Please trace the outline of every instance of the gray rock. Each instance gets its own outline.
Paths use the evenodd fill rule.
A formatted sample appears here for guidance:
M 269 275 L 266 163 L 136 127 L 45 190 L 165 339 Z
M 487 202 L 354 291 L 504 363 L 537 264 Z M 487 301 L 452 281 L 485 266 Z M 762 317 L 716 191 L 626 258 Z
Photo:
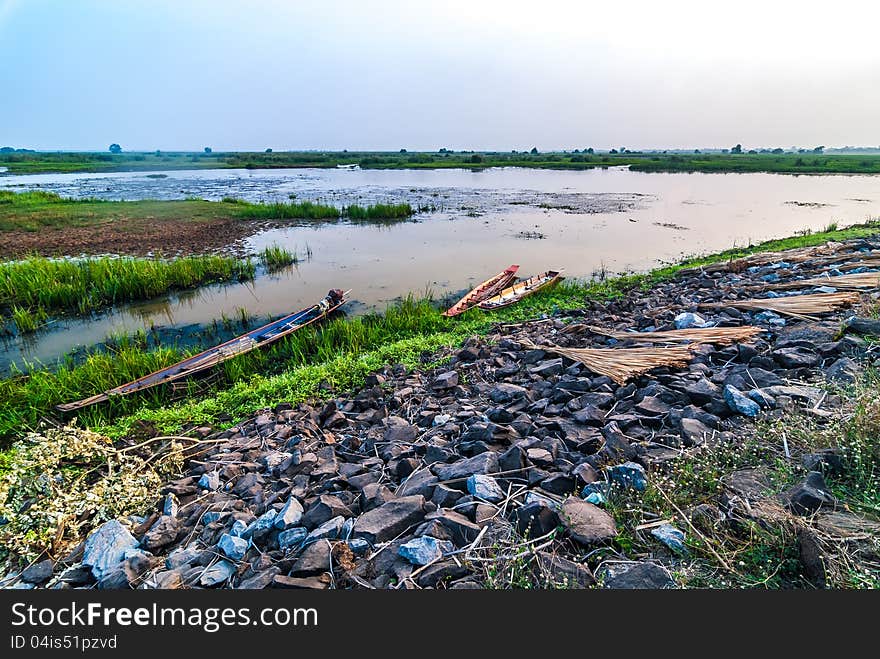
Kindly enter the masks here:
M 469 477 L 467 481 L 467 488 L 468 492 L 479 499 L 495 503 L 502 501 L 505 498 L 506 494 L 496 480 L 490 476 L 482 474 L 474 474 Z
M 788 369 L 805 368 L 810 368 L 817 365 L 819 361 L 819 355 L 813 350 L 799 346 L 783 348 L 775 350 L 771 353 L 774 360 L 784 368 Z
M 179 509 L 177 497 L 172 492 L 164 496 L 162 510 L 163 508 L 163 515 L 172 517 L 176 517 Z
M 858 378 L 861 371 L 858 364 L 852 359 L 847 357 L 843 357 L 838 359 L 827 368 L 825 370 L 826 378 L 830 381 L 845 385 L 854 384 Z
M 329 520 L 309 533 L 305 541 L 307 543 L 315 542 L 319 540 L 334 540 L 339 537 L 346 520 L 340 515 Z
M 351 535 L 356 538 L 361 538 L 373 545 L 377 543 L 392 539 L 410 527 L 422 521 L 426 514 L 424 497 L 420 495 L 414 495 L 394 499 L 361 515 L 356 521 Z
M 248 541 L 243 538 L 224 533 L 218 542 L 217 547 L 229 558 L 236 561 L 241 561 L 247 552 L 249 545 Z
M 166 558 L 165 565 L 169 570 L 192 565 L 197 561 L 201 553 L 198 549 L 178 547 L 168 554 Z
M 330 570 L 331 549 L 330 543 L 324 539 L 320 541 L 306 546 L 306 547 L 293 564 L 289 575 L 295 577 L 313 576 Z
M 274 519 L 274 527 L 283 530 L 296 526 L 301 521 L 303 514 L 303 507 L 296 497 L 291 496 L 278 513 Z
M 696 419 L 688 418 L 682 418 L 680 421 L 680 433 L 685 445 L 691 446 L 701 444 L 709 437 L 713 436 L 715 431 Z
M 435 390 L 441 390 L 455 388 L 459 383 L 459 374 L 455 371 L 449 371 L 440 374 L 436 377 L 432 385 Z
M 757 416 L 760 410 L 759 405 L 745 395 L 738 389 L 729 384 L 724 387 L 724 399 L 730 409 L 735 412 L 751 417 Z
M 675 583 L 668 571 L 662 566 L 649 562 L 623 562 L 621 563 L 608 563 L 599 573 L 604 588 L 615 589 L 660 589 L 675 588 Z
M 874 336 L 880 336 L 880 319 L 852 316 L 845 321 L 845 325 L 846 329 L 859 334 Z
M 451 542 L 439 540 L 430 536 L 421 536 L 405 543 L 400 546 L 398 550 L 398 554 L 414 565 L 425 565 L 439 559 L 445 554 L 454 551 L 455 547 Z
M 416 437 L 418 433 L 417 428 L 404 419 L 398 416 L 390 416 L 385 421 L 385 430 L 383 436 L 383 441 L 391 443 L 407 443 L 413 441 Z
M 20 576 L 21 580 L 27 583 L 38 584 L 45 582 L 53 576 L 54 564 L 49 558 L 28 566 L 22 571 Z
M 702 405 L 721 396 L 721 390 L 713 383 L 704 377 L 699 380 L 685 386 L 684 391 L 695 405 Z
M 809 472 L 803 482 L 790 489 L 782 495 L 783 500 L 791 511 L 799 515 L 810 515 L 824 508 L 833 508 L 836 504 L 836 500 L 830 492 L 820 472 Z
M 221 560 L 204 570 L 199 577 L 199 582 L 202 587 L 213 587 L 226 582 L 236 572 L 236 568 L 234 564 L 225 560 Z
M 276 575 L 280 574 L 279 567 L 272 566 L 261 571 L 242 581 L 237 589 L 246 590 L 261 590 L 270 587 Z
M 499 383 L 489 391 L 489 397 L 492 402 L 498 404 L 504 404 L 516 400 L 529 397 L 528 390 L 520 386 L 508 383 Z
M 108 572 L 124 561 L 126 557 L 126 551 L 135 549 L 139 543 L 118 520 L 110 520 L 91 532 L 85 542 L 82 563 L 91 567 L 95 579 L 99 580 Z
M 588 567 L 557 555 L 541 551 L 537 553 L 537 559 L 536 564 L 542 575 L 546 585 L 565 588 L 576 588 L 581 589 L 588 588 L 596 584 L 596 580 Z
M 489 474 L 497 472 L 499 470 L 497 454 L 491 451 L 486 451 L 475 456 L 449 464 L 435 464 L 431 467 L 436 476 L 442 481 L 458 479 L 465 479 L 475 474 Z
M 570 497 L 563 502 L 559 517 L 573 539 L 581 544 L 588 545 L 605 542 L 614 538 L 617 534 L 616 524 L 609 514 L 592 504 L 575 497 Z
M 179 531 L 179 525 L 176 519 L 167 515 L 162 515 L 150 528 L 144 535 L 141 540 L 141 546 L 152 552 L 173 543 L 177 536 Z

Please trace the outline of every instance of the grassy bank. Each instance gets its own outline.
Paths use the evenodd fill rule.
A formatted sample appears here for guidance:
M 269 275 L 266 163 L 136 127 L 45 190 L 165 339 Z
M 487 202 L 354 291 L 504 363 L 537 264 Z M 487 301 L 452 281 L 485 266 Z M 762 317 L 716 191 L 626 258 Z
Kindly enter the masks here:
M 117 201 L 90 199 L 68 199 L 52 193 L 39 191 L 18 193 L 0 190 L 0 232 L 11 231 L 37 232 L 46 228 L 61 229 L 76 227 L 103 225 L 115 222 L 135 223 L 139 220 L 159 221 L 178 220 L 189 222 L 203 222 L 215 220 L 283 220 L 290 219 L 320 222 L 332 222 L 348 218 L 354 221 L 391 221 L 407 219 L 415 213 L 430 210 L 426 208 L 415 209 L 409 204 L 377 204 L 366 206 L 355 205 L 339 207 L 306 201 L 301 202 L 253 203 L 234 198 L 227 198 L 219 202 L 198 199 L 170 200 Z
M 20 332 L 32 331 L 51 314 L 68 313 L 85 314 L 107 306 L 129 301 L 150 299 L 174 290 L 189 288 L 209 283 L 252 279 L 256 270 L 252 261 L 218 256 L 199 256 L 171 260 L 120 258 L 51 259 L 35 257 L 0 264 L 0 317 L 11 317 Z
M 116 437 L 143 423 L 151 423 L 162 432 L 173 432 L 186 423 L 209 423 L 243 417 L 258 408 L 283 400 L 294 402 L 328 395 L 321 382 L 339 391 L 358 386 L 366 374 L 390 362 L 416 366 L 422 352 L 455 345 L 470 335 L 487 332 L 494 322 L 526 320 L 548 311 L 581 308 L 587 299 L 611 299 L 652 285 L 672 277 L 683 268 L 725 260 L 760 251 L 773 251 L 871 235 L 880 230 L 875 224 L 798 236 L 693 259 L 644 274 L 627 275 L 598 282 L 567 281 L 556 288 L 534 296 L 513 307 L 489 314 L 474 309 L 458 320 L 444 318 L 429 300 L 408 300 L 380 315 L 335 320 L 316 328 L 306 328 L 268 350 L 245 355 L 224 364 L 224 384 L 201 394 L 194 383 L 191 395 L 181 402 L 171 402 L 166 391 L 158 389 L 144 397 L 127 398 L 83 411 L 79 418 L 86 424 Z M 56 404 L 86 397 L 168 365 L 184 354 L 173 350 L 145 352 L 137 346 L 124 346 L 114 353 L 93 355 L 77 365 L 70 360 L 54 371 L 41 369 L 0 382 L 0 438 L 7 443 L 36 424 Z
M 639 171 L 696 172 L 854 173 L 880 173 L 880 156 L 859 154 L 790 153 L 683 153 L 641 152 L 591 153 L 587 150 L 575 152 L 452 152 L 444 149 L 438 152 L 218 152 L 214 153 L 154 152 L 110 154 L 106 153 L 0 153 L 0 165 L 8 168 L 10 173 L 136 171 L 217 168 L 244 168 L 248 169 L 313 167 L 324 168 L 356 164 L 363 168 L 449 168 L 522 167 L 577 169 L 628 165 Z

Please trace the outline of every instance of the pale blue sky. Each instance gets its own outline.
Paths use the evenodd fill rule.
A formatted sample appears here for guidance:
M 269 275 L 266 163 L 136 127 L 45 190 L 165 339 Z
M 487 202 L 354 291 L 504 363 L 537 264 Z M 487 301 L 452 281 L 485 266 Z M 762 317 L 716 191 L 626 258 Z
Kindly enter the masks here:
M 744 146 L 880 145 L 880 54 L 875 37 L 880 15 L 876 2 L 742 1 L 736 3 L 688 2 L 561 2 L 553 0 L 343 1 L 0 0 L 0 145 L 46 149 L 102 149 L 117 141 L 127 150 L 221 149 L 455 149 L 598 148 L 725 147 L 741 141 Z

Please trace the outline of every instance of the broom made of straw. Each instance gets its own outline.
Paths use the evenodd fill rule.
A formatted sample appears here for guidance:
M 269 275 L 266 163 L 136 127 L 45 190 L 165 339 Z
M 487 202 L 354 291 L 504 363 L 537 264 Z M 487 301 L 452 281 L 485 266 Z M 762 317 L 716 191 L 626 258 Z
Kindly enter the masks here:
M 792 289 L 807 286 L 820 286 L 824 285 L 846 290 L 874 289 L 880 287 L 880 272 L 868 272 L 864 273 L 847 274 L 836 276 L 821 276 L 775 284 L 770 288 L 779 289 Z
M 848 292 L 840 293 L 824 293 L 775 298 L 758 298 L 743 300 L 732 300 L 715 303 L 705 303 L 698 305 L 702 308 L 716 308 L 728 306 L 748 310 L 768 310 L 793 317 L 806 320 L 819 320 L 813 314 L 819 314 L 834 311 L 841 307 L 857 303 L 861 299 L 857 293 Z
M 728 327 L 690 328 L 686 329 L 648 332 L 632 332 L 607 330 L 593 326 L 588 326 L 591 331 L 598 334 L 621 340 L 645 340 L 657 343 L 664 342 L 676 343 L 678 342 L 709 343 L 720 345 L 728 345 L 739 342 L 750 340 L 765 331 L 763 328 L 752 326 Z
M 560 355 L 582 364 L 592 371 L 601 375 L 606 375 L 619 385 L 623 385 L 630 379 L 662 366 L 685 367 L 693 357 L 692 346 L 677 346 L 661 348 L 611 348 L 607 349 L 569 348 L 536 344 L 526 339 L 520 342 L 527 348 L 542 350 Z

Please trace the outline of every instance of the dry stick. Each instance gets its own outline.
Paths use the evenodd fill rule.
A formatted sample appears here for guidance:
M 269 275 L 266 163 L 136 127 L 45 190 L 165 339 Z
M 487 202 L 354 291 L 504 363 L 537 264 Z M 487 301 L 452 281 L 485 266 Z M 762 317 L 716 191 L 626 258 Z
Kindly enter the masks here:
M 714 548 L 711 541 L 693 525 L 690 520 L 680 509 L 666 494 L 660 487 L 655 484 L 656 489 L 661 495 L 676 511 L 684 520 L 688 525 L 706 544 L 710 551 L 723 567 L 730 572 L 735 572 L 730 566 L 718 553 Z

